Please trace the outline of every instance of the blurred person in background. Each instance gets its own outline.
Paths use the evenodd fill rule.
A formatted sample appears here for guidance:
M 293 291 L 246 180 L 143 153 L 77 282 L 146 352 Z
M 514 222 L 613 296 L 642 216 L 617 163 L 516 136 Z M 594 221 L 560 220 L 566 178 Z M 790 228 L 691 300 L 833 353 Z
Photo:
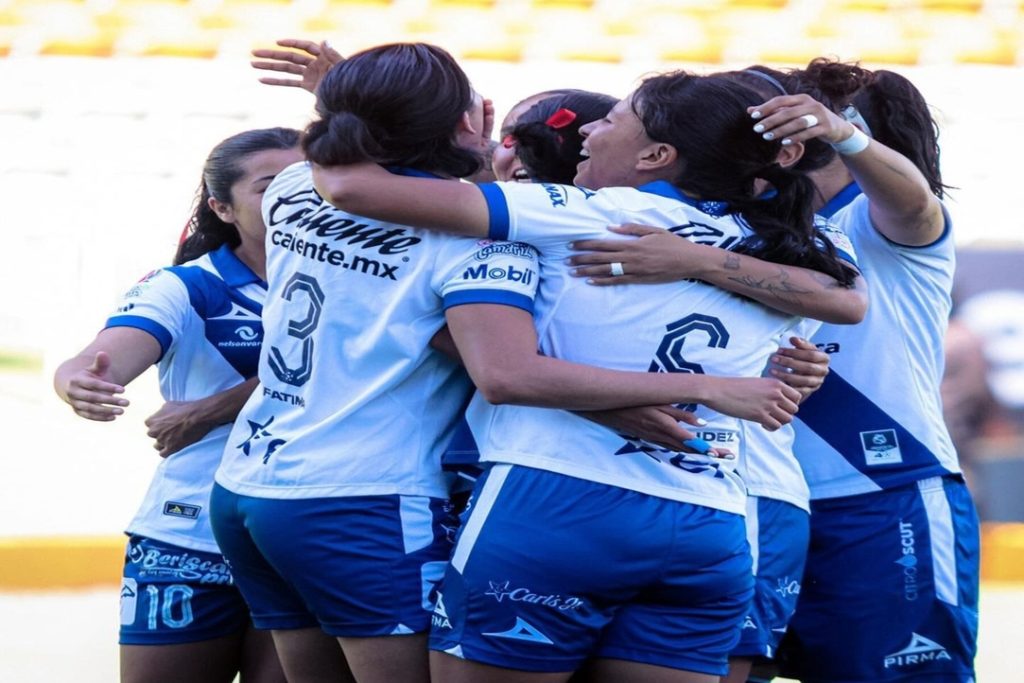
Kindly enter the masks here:
M 162 458 L 145 499 L 126 531 L 129 536 L 121 593 L 121 680 L 127 683 L 171 682 L 230 683 L 239 673 L 243 683 L 279 683 L 285 679 L 269 636 L 253 629 L 248 611 L 210 529 L 209 496 L 232 422 L 253 388 L 263 334 L 261 315 L 265 292 L 265 226 L 259 208 L 263 192 L 279 171 L 302 158 L 298 130 L 275 128 L 242 132 L 219 143 L 207 158 L 189 229 L 174 259 L 174 266 L 153 271 L 128 290 L 118 308 L 92 342 L 57 368 L 54 380 L 56 393 L 86 420 L 113 421 L 129 403 L 123 396 L 126 385 L 155 363 L 158 367 L 161 392 L 167 404 L 146 422 Z

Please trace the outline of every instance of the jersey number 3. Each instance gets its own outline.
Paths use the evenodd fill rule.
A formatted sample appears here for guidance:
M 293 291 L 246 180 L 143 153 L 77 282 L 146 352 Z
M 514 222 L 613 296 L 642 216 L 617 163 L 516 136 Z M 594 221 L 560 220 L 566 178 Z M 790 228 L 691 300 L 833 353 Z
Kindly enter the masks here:
M 324 302 L 324 293 L 318 282 L 314 277 L 301 273 L 295 273 L 286 284 L 280 296 L 289 302 L 299 295 L 304 295 L 308 300 L 308 306 L 304 316 L 298 320 L 294 318 L 288 321 L 288 335 L 301 341 L 301 360 L 299 366 L 294 368 L 288 366 L 279 347 L 271 346 L 269 352 L 269 367 L 280 381 L 293 386 L 303 386 L 312 376 L 312 361 L 314 342 L 311 336 L 319 324 Z

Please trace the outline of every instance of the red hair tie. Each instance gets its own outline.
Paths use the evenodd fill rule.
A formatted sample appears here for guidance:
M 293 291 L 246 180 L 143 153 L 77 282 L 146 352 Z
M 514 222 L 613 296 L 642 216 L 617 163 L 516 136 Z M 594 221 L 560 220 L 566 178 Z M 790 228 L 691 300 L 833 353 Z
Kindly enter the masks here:
M 563 128 L 567 126 L 576 120 L 577 114 L 571 110 L 566 108 L 560 108 L 555 112 L 545 121 L 546 125 L 556 130 Z

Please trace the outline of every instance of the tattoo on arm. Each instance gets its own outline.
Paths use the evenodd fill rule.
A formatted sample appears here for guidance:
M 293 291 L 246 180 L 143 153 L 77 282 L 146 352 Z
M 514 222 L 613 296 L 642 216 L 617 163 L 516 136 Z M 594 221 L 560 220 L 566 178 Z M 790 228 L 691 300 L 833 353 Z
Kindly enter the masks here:
M 726 255 L 725 261 L 723 267 L 727 270 L 739 270 L 741 266 L 741 260 L 738 255 L 730 253 Z
M 737 283 L 748 289 L 765 293 L 777 299 L 787 301 L 799 301 L 802 296 L 813 294 L 813 290 L 799 287 L 792 283 L 784 270 L 779 269 L 777 277 L 765 278 L 758 278 L 748 275 L 742 275 L 728 278 L 729 280 Z

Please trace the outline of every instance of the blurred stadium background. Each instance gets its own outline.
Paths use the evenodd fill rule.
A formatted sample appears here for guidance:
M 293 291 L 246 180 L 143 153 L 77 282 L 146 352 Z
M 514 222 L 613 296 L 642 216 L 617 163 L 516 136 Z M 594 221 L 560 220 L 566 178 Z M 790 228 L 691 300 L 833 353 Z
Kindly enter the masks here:
M 480 92 L 494 99 L 499 117 L 526 94 L 554 87 L 581 87 L 624 96 L 644 73 L 671 68 L 711 71 L 760 63 L 798 66 L 822 54 L 898 71 L 915 81 L 931 104 L 942 129 L 943 167 L 961 255 L 955 328 L 950 343 L 949 418 L 986 523 L 980 682 L 1019 680 L 1024 657 L 1011 639 L 1024 634 L 1019 615 L 1024 607 L 1024 321 L 1024 221 L 1014 207 L 1024 146 L 1020 94 L 1024 89 L 1024 1 L 1006 0 L 0 0 L 0 292 L 0 435 L 0 637 L 11 656 L 0 657 L 0 681 L 115 679 L 115 605 L 122 527 L 132 515 L 156 462 L 141 421 L 159 406 L 154 377 L 144 376 L 128 391 L 134 405 L 116 424 L 78 421 L 49 389 L 53 367 L 90 340 L 121 292 L 150 269 L 168 263 L 187 217 L 205 155 L 216 142 L 243 129 L 277 125 L 304 126 L 312 112 L 312 97 L 300 90 L 261 86 L 248 65 L 248 51 L 286 37 L 329 39 L 343 54 L 386 41 L 419 40 L 440 44 L 461 60 Z M 66 653 L 67 676 L 38 661 L 57 648 Z M 58 622 L 57 643 L 38 634 Z

